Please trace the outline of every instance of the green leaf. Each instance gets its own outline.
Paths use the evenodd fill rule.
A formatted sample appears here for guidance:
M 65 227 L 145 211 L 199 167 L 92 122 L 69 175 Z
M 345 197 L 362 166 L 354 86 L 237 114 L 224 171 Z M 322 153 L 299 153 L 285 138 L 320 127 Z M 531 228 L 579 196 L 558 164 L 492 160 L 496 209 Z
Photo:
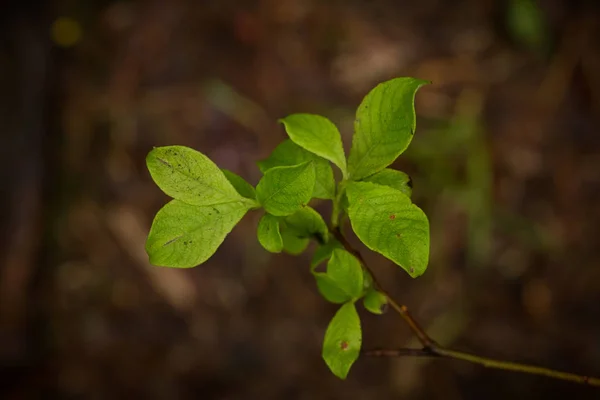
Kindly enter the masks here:
M 258 225 L 257 236 L 260 243 L 267 251 L 274 253 L 280 253 L 283 249 L 283 240 L 280 231 L 279 218 L 267 213 L 265 213 L 261 218 Z
M 331 239 L 323 245 L 320 245 L 316 250 L 311 261 L 310 266 L 312 271 L 320 264 L 330 258 L 332 254 L 334 249 L 339 248 L 343 248 L 341 244 L 335 239 Z
M 228 234 L 245 214 L 252 205 L 246 201 L 241 201 L 218 204 L 210 206 L 198 206 L 190 205 L 179 200 L 173 200 L 160 209 L 154 219 L 146 244 L 146 250 L 153 265 L 170 267 L 187 268 L 193 267 L 202 263 L 212 256 Z
M 367 94 L 358 108 L 354 125 L 355 131 L 348 162 L 349 175 L 351 180 L 360 180 L 381 170 L 392 163 L 407 148 L 411 141 L 416 127 L 416 119 L 414 105 L 414 99 L 417 89 L 430 82 L 412 78 L 397 78 L 379 84 Z
M 321 244 L 327 243 L 328 237 L 328 227 L 320 214 L 312 208 L 308 206 L 304 206 L 293 214 L 285 218 L 286 226 L 297 236 L 301 238 L 314 238 Z
M 263 174 L 272 168 L 282 166 L 291 166 L 300 164 L 307 161 L 314 161 L 316 181 L 312 197 L 322 199 L 333 199 L 335 192 L 335 182 L 332 168 L 328 161 L 304 149 L 293 142 L 288 138 L 278 145 L 269 157 L 262 161 L 258 162 L 258 166 Z
M 155 183 L 168 195 L 191 205 L 204 206 L 240 200 L 241 197 L 219 168 L 208 158 L 200 152 L 184 146 L 167 146 L 155 148 L 148 154 L 146 161 L 148 169 Z
M 391 187 L 400 191 L 410 198 L 412 194 L 412 182 L 409 176 L 404 172 L 388 168 L 386 168 L 364 179 L 365 182 L 370 182 L 382 185 Z
M 233 186 L 240 195 L 244 197 L 249 199 L 256 200 L 256 195 L 254 187 L 240 176 L 226 169 L 222 169 L 223 173 L 227 179 Z
M 387 305 L 387 299 L 385 295 L 372 287 L 366 294 L 363 300 L 363 304 L 366 309 L 372 313 L 378 315 L 382 314 L 384 310 Z
M 340 134 L 336 126 L 328 119 L 320 115 L 308 114 L 293 114 L 279 120 L 284 124 L 286 132 L 292 141 L 303 148 L 325 159 L 330 161 L 339 167 L 345 178 L 347 175 L 346 160 L 343 148 Z
M 268 170 L 258 184 L 256 190 L 258 200 L 268 213 L 278 216 L 282 216 L 291 215 L 303 206 L 307 204 L 311 198 L 315 183 L 315 172 L 313 162 L 307 162 L 295 166 L 285 167 L 276 167 Z
M 346 378 L 351 367 L 359 356 L 362 342 L 362 334 L 359 316 L 356 310 L 354 303 L 350 302 L 342 305 L 330 322 L 325 334 L 323 345 L 322 356 L 324 360 L 334 375 L 342 379 Z
M 285 222 L 280 225 L 281 229 L 281 234 L 283 242 L 283 248 L 286 253 L 293 255 L 298 255 L 302 253 L 307 247 L 309 243 L 309 239 L 305 238 L 300 238 L 294 234 L 295 233 L 286 227 Z
M 341 289 L 334 280 L 325 273 L 314 273 L 316 281 L 317 287 L 321 295 L 328 301 L 335 304 L 341 304 L 346 302 L 352 300 L 352 297 L 350 296 Z
M 334 249 L 334 250 L 327 266 L 327 275 L 334 281 L 336 285 L 352 299 L 357 299 L 362 295 L 363 289 L 363 272 L 359 261 L 351 254 L 345 250 L 341 249 Z
M 340 248 L 334 248 L 327 266 L 327 273 L 313 272 L 319 290 L 325 299 L 333 303 L 342 303 L 360 298 L 364 292 L 363 271 L 359 261 L 352 255 L 345 250 Z
M 429 225 L 426 215 L 416 205 L 412 204 L 408 197 L 396 189 L 367 182 L 350 182 L 346 189 L 350 206 L 348 210 L 352 228 L 358 237 L 368 248 L 381 254 L 393 261 L 406 270 L 412 278 L 422 275 L 427 267 L 429 256 Z

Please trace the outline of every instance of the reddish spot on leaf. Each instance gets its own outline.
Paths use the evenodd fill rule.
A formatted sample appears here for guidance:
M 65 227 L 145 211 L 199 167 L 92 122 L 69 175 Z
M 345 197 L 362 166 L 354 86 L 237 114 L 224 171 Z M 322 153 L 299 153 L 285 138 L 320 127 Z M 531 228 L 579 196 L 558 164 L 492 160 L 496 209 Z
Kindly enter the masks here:
M 396 233 L 395 237 L 396 236 L 398 238 L 402 237 L 401 236 L 401 234 L 400 233 Z
M 340 345 L 340 348 L 343 350 L 347 350 L 348 346 L 348 342 L 346 341 L 342 341 Z
M 389 216 L 389 218 L 390 220 L 394 220 L 396 218 L 395 214 L 393 214 Z

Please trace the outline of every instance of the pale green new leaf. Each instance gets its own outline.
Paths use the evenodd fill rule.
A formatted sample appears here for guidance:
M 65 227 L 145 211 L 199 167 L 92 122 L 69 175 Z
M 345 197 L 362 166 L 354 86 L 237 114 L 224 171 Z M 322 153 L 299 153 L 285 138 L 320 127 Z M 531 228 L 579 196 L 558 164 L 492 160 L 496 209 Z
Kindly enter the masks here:
M 388 186 L 399 190 L 410 198 L 412 194 L 412 182 L 409 176 L 404 172 L 388 168 L 386 168 L 364 179 L 365 182 L 370 182 L 375 183 L 381 185 Z
M 276 167 L 268 170 L 258 184 L 256 190 L 258 200 L 267 212 L 276 216 L 284 216 L 292 214 L 308 203 L 313 192 L 315 181 L 315 172 L 313 162 L 307 162 L 295 166 L 285 167 Z
M 372 313 L 378 315 L 382 314 L 387 305 L 387 299 L 385 295 L 372 287 L 366 294 L 363 300 L 363 304 L 365 308 Z
M 430 82 L 409 77 L 404 78 L 396 78 L 379 84 L 367 94 L 358 108 L 354 125 L 355 131 L 348 161 L 349 179 L 360 180 L 381 170 L 391 164 L 401 153 L 405 151 L 412 139 L 416 126 L 416 119 L 414 105 L 414 99 L 417 89 Z
M 328 237 L 328 228 L 320 213 L 319 213 L 309 206 L 304 206 L 293 214 L 285 217 L 285 221 L 288 228 L 297 236 L 303 238 L 314 238 L 321 244 L 327 243 Z
M 201 206 L 217 204 L 239 200 L 241 196 L 227 179 L 223 173 L 208 157 L 193 149 L 183 146 L 168 146 L 155 148 L 148 154 L 146 159 L 147 167 L 155 183 L 168 195 L 189 204 Z
M 328 119 L 322 116 L 313 114 L 299 114 L 290 115 L 280 120 L 284 124 L 286 132 L 292 141 L 306 150 L 332 162 L 339 167 L 345 178 L 347 174 L 346 161 L 340 134 L 336 126 Z
M 414 205 L 406 195 L 396 189 L 367 182 L 352 182 L 347 185 L 346 191 L 350 205 L 348 212 L 352 227 L 357 236 L 368 248 L 381 254 L 393 261 L 409 273 L 413 278 L 422 275 L 427 267 L 429 256 L 429 224 L 426 216 L 421 209 Z
M 227 179 L 233 186 L 240 195 L 244 197 L 249 199 L 256 200 L 256 195 L 254 187 L 240 176 L 226 169 L 221 169 Z
M 341 306 L 330 322 L 325 334 L 323 345 L 322 356 L 324 360 L 332 372 L 338 377 L 342 379 L 346 378 L 351 367 L 359 356 L 362 342 L 362 334 L 359 316 L 356 310 L 354 303 L 349 302 Z
M 146 250 L 153 265 L 170 267 L 187 268 L 193 267 L 202 263 L 212 256 L 228 234 L 253 204 L 245 200 L 218 204 L 210 206 L 198 206 L 190 205 L 179 200 L 173 200 L 165 205 L 155 216 L 146 244 Z
M 268 251 L 274 253 L 280 253 L 283 249 L 283 240 L 280 231 L 280 223 L 279 218 L 267 213 L 265 213 L 260 219 L 257 230 L 257 236 L 260 244 Z
M 333 199 L 335 192 L 335 182 L 332 168 L 328 161 L 304 149 L 293 142 L 289 139 L 286 139 L 276 147 L 270 156 L 266 159 L 258 162 L 258 166 L 263 174 L 272 168 L 282 166 L 288 166 L 297 165 L 307 161 L 313 161 L 315 168 L 315 185 L 312 197 L 320 199 Z

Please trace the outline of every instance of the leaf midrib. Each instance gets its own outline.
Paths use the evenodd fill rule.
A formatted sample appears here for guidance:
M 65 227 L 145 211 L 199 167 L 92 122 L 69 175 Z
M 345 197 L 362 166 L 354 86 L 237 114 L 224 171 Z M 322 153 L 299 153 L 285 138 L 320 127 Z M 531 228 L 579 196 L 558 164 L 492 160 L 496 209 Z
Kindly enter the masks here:
M 188 231 L 183 233 L 172 239 L 170 239 L 161 246 L 163 247 L 175 243 L 186 236 L 192 235 L 203 228 L 206 224 L 202 221 L 203 222 L 198 222 L 198 226 Z M 220 222 L 227 216 L 235 212 L 243 210 L 244 208 L 238 209 L 231 209 L 228 211 L 219 211 L 219 215 L 213 222 L 215 223 Z M 200 208 L 207 207 L 211 207 L 209 206 L 197 206 Z M 222 204 L 228 204 L 234 202 L 228 202 L 226 203 L 219 203 Z M 249 211 L 246 207 L 245 212 Z
M 177 168 L 167 161 L 157 156 L 157 160 L 170 168 L 175 172 L 189 178 L 195 182 L 199 184 L 199 186 L 209 188 L 216 192 L 220 193 L 224 197 L 233 197 L 228 192 L 224 191 L 216 186 L 212 185 L 204 180 L 199 180 L 199 177 L 185 171 Z M 225 177 L 226 182 L 223 184 L 230 184 L 234 190 L 236 195 L 241 197 Z M 194 193 L 186 192 L 190 194 L 197 196 Z M 196 197 L 202 198 L 201 194 Z M 231 202 L 238 201 L 239 200 L 235 200 Z M 224 203 L 218 203 L 221 204 L 226 204 Z
M 296 182 L 299 178 L 306 170 L 306 167 L 313 161 L 308 161 L 306 166 L 304 170 L 298 173 L 298 175 L 292 180 L 288 181 L 288 183 L 283 185 L 283 186 L 275 191 L 266 198 L 264 199 L 263 204 L 267 203 L 274 196 L 284 190 L 288 188 L 292 183 Z

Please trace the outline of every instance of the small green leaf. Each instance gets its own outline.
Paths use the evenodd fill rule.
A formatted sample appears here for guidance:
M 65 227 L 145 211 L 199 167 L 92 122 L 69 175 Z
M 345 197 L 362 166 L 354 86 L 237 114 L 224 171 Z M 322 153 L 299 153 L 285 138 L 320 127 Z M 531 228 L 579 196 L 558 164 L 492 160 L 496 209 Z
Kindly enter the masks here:
M 286 132 L 292 141 L 306 150 L 332 162 L 339 167 L 345 178 L 347 174 L 346 161 L 340 134 L 336 126 L 328 119 L 320 115 L 308 114 L 292 114 L 280 120 L 284 125 Z
M 256 195 L 254 187 L 240 176 L 226 169 L 222 169 L 223 173 L 227 179 L 233 186 L 240 195 L 244 197 L 249 199 L 256 200 Z
M 309 243 L 309 238 L 300 238 L 294 234 L 295 233 L 286 227 L 285 223 L 280 224 L 281 230 L 281 234 L 283 242 L 283 250 L 287 253 L 293 255 L 298 255 L 302 253 L 307 247 Z
M 327 243 L 318 247 L 313 255 L 310 265 L 312 271 L 320 264 L 330 258 L 332 254 L 334 249 L 339 248 L 343 248 L 341 244 L 335 239 L 330 239 Z
M 326 273 L 313 272 L 320 292 L 326 300 L 335 303 L 342 303 L 360 298 L 364 290 L 364 276 L 362 268 L 359 261 L 352 255 L 345 250 L 340 248 L 333 248 L 328 264 Z
M 365 182 L 370 182 L 375 183 L 381 185 L 388 186 L 393 188 L 399 190 L 410 198 L 412 194 L 412 182 L 409 176 L 404 172 L 388 168 L 386 168 L 364 179 Z
M 260 243 L 267 251 L 274 253 L 280 253 L 283 249 L 283 240 L 280 232 L 279 223 L 279 219 L 271 214 L 265 213 L 261 218 L 258 225 L 257 236 Z
M 322 199 L 333 199 L 335 192 L 335 182 L 332 168 L 328 161 L 304 149 L 293 142 L 288 138 L 278 145 L 269 157 L 262 161 L 258 162 L 258 166 L 263 174 L 272 168 L 282 166 L 291 166 L 300 164 L 307 161 L 313 161 L 315 166 L 315 185 L 312 197 Z
M 285 167 L 276 167 L 268 170 L 258 184 L 256 190 L 258 200 L 268 213 L 278 216 L 282 216 L 291 215 L 303 206 L 307 204 L 311 198 L 315 183 L 315 172 L 313 162 L 307 162 L 295 166 Z
M 227 235 L 245 214 L 252 205 L 246 201 L 232 202 L 207 206 L 195 206 L 187 204 L 179 200 L 173 200 L 160 209 L 154 219 L 146 244 L 146 249 L 152 265 L 183 268 L 189 268 L 201 264 L 214 254 Z
M 316 281 L 317 287 L 321 295 L 328 301 L 335 304 L 341 304 L 346 302 L 352 300 L 352 297 L 338 287 L 337 283 L 330 277 L 325 273 L 314 273 Z
M 321 244 L 327 243 L 328 238 L 328 227 L 320 214 L 312 208 L 308 206 L 305 206 L 300 209 L 290 216 L 285 217 L 286 226 L 299 237 L 304 238 L 314 238 Z
M 366 294 L 363 300 L 363 304 L 365 308 L 369 311 L 374 314 L 381 315 L 387 305 L 387 299 L 385 295 L 372 287 Z
M 241 197 L 219 168 L 207 157 L 196 150 L 183 146 L 167 146 L 155 148 L 149 153 L 146 159 L 148 169 L 155 183 L 168 195 L 191 205 L 204 206 L 240 200 Z
M 340 289 L 353 299 L 359 298 L 362 294 L 363 290 L 363 272 L 359 261 L 351 254 L 345 250 L 341 249 L 334 249 L 334 250 L 327 266 L 327 274 Z
M 414 105 L 414 98 L 418 89 L 429 82 L 417 79 L 404 77 L 406 78 L 396 78 L 379 84 L 367 94 L 358 108 L 354 125 L 355 131 L 348 161 L 350 180 L 360 180 L 381 170 L 392 163 L 407 148 L 411 141 L 416 127 L 416 119 Z
M 351 367 L 358 358 L 360 352 L 362 341 L 362 334 L 359 316 L 356 310 L 354 303 L 349 302 L 341 306 L 330 322 L 325 334 L 323 345 L 322 356 L 324 360 L 334 375 L 342 379 L 346 378 Z
M 422 275 L 427 267 L 429 256 L 429 224 L 426 216 L 421 209 L 412 203 L 408 197 L 396 189 L 367 182 L 353 182 L 348 184 L 346 189 L 350 206 L 348 212 L 352 227 L 357 236 L 368 248 L 381 254 L 393 261 L 406 270 L 412 278 Z

